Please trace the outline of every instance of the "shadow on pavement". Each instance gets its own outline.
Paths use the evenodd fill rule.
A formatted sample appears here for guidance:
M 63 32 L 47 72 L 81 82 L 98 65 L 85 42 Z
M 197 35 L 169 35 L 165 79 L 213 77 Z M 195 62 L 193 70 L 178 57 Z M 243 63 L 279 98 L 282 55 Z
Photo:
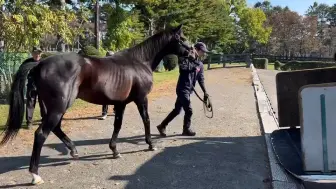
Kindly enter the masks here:
M 169 188 L 198 189 L 210 188 L 251 189 L 263 188 L 268 189 L 271 187 L 269 176 L 270 176 L 264 140 L 262 136 L 254 137 L 239 137 L 235 138 L 227 137 L 206 137 L 202 138 L 194 137 L 176 137 L 176 140 L 187 140 L 187 145 L 167 147 L 161 152 L 140 166 L 134 174 L 130 175 L 114 175 L 109 178 L 114 181 L 123 180 L 128 182 L 126 189 L 136 188 L 157 189 Z M 0 174 L 15 170 L 28 169 L 30 156 L 18 156 L 14 157 L 0 157 Z M 73 159 L 66 157 L 57 157 L 41 156 L 41 167 L 46 166 L 51 167 L 69 164 Z M 83 156 L 75 161 L 89 161 L 112 158 L 112 153 L 107 153 L 103 154 Z M 90 145 L 107 144 L 110 139 L 103 139 L 75 141 L 75 145 Z M 136 143 L 144 140 L 144 136 L 134 136 L 136 137 L 122 138 L 117 142 L 125 142 Z M 44 145 L 61 151 L 63 143 L 57 144 Z M 0 186 L 0 188 L 7 188 L 21 186 L 28 186 L 29 184 L 12 185 Z M 123 152 L 121 149 L 122 154 L 136 153 L 140 151 Z
M 269 179 L 268 164 L 265 152 L 264 142 L 262 137 L 219 138 L 214 138 L 183 138 L 189 140 L 197 140 L 196 142 L 176 147 L 166 147 L 164 151 L 160 153 L 144 164 L 132 175 L 113 175 L 110 179 L 115 181 L 122 180 L 128 182 L 126 189 L 137 188 L 155 189 L 172 188 L 194 189 L 215 188 L 245 189 L 270 188 L 271 186 Z

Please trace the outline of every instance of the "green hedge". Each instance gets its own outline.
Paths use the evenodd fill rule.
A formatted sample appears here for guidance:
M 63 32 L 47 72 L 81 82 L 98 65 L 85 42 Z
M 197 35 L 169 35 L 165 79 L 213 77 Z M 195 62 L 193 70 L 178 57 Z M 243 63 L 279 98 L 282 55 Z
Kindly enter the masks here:
M 101 48 L 99 52 L 95 47 L 94 47 L 90 45 L 86 46 L 81 50 L 84 52 L 85 56 L 86 55 L 98 57 L 104 57 L 106 56 L 106 52 L 105 50 Z M 53 55 L 59 54 L 61 52 L 43 52 L 41 56 L 42 59 Z
M 221 63 L 223 61 L 222 58 L 223 55 L 221 54 L 211 54 L 207 55 L 203 62 L 204 64 L 211 63 L 209 64 L 216 63 Z
M 282 66 L 286 65 L 284 64 L 279 61 L 275 61 L 274 66 L 274 70 L 280 70 Z
M 94 47 L 90 45 L 86 46 L 83 49 L 85 55 L 92 56 L 101 57 L 105 57 L 106 55 L 106 51 L 102 49 L 99 50 L 101 51 L 98 50 Z
M 176 55 L 170 54 L 172 55 L 168 55 L 163 58 L 163 65 L 166 70 L 170 71 L 174 69 L 175 69 L 175 68 L 178 64 L 178 57 Z
M 253 60 L 253 64 L 255 68 L 262 69 L 267 69 L 268 65 L 268 59 L 266 58 L 254 58 Z
M 286 64 L 282 66 L 281 65 L 281 70 L 285 71 L 294 70 L 312 69 L 319 68 L 331 67 L 335 67 L 336 65 L 335 63 L 329 63 L 318 61 L 291 61 Z
M 57 52 L 43 52 L 41 55 L 42 60 L 44 58 L 48 58 L 46 57 L 52 56 L 58 54 Z

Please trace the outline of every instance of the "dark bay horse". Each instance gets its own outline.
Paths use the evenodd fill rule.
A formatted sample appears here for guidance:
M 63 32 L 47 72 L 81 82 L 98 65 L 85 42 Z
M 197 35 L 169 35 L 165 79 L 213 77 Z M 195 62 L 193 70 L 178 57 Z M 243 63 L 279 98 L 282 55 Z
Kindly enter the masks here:
M 110 141 L 109 146 L 113 153 L 114 159 L 120 157 L 117 147 L 116 142 L 122 123 L 124 111 L 127 104 L 131 102 L 135 102 L 144 124 L 145 132 L 145 140 L 148 145 L 150 150 L 154 150 L 155 148 L 151 140 L 150 125 L 150 121 L 148 113 L 148 101 L 147 96 L 151 91 L 153 83 L 153 71 L 165 55 L 174 54 L 181 56 L 188 54 L 188 50 L 183 42 L 182 24 L 180 26 L 155 34 L 141 43 L 131 48 L 119 52 L 109 57 L 99 58 L 84 56 L 74 53 L 66 53 L 52 56 L 45 59 L 41 60 L 39 64 L 33 63 L 28 63 L 21 66 L 16 74 L 11 90 L 10 97 L 10 106 L 9 115 L 5 130 L 5 134 L 0 144 L 3 145 L 15 137 L 21 127 L 24 113 L 24 108 L 23 91 L 26 78 L 28 73 L 32 74 L 38 93 L 38 97 L 42 100 L 47 112 L 47 114 L 40 127 L 35 131 L 33 148 L 29 170 L 33 177 L 32 184 L 38 184 L 43 183 L 42 178 L 38 175 L 38 171 L 41 149 L 51 131 L 64 143 L 71 152 L 71 156 L 78 159 L 78 153 L 74 144 L 61 129 L 61 121 L 66 111 L 72 104 L 76 98 L 92 103 L 102 105 L 106 104 L 115 106 L 115 111 L 114 130 Z

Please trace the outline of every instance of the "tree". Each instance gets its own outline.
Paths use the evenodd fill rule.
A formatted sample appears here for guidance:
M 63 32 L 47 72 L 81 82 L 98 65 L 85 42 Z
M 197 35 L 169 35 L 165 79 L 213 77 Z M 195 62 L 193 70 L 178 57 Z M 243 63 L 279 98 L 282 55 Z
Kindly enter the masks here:
M 58 37 L 67 44 L 73 44 L 78 35 L 82 35 L 83 31 L 79 21 L 85 22 L 88 19 L 82 14 L 77 15 L 75 11 L 67 8 L 61 9 L 54 9 L 40 2 L 36 2 L 35 0 L 18 0 L 14 1 L 10 0 L 6 2 L 0 2 L 4 7 L 0 15 L 1 22 L 0 39 L 4 41 L 4 53 L 1 58 L 0 72 L 5 79 L 5 83 L 9 86 L 11 85 L 12 77 L 19 65 L 28 54 L 17 53 L 30 51 L 33 45 L 39 45 L 45 47 L 51 45 L 45 41 Z
M 332 27 L 336 27 L 336 2 L 334 5 L 329 8 L 329 12 L 327 17 L 327 21 L 330 22 L 330 26 Z
M 139 40 L 143 39 L 143 27 L 142 23 L 139 23 L 138 12 L 134 11 L 129 11 L 122 9 L 121 5 L 116 2 L 114 7 L 110 4 L 108 4 L 103 7 L 103 11 L 107 18 L 107 30 L 106 37 L 104 41 L 104 47 L 113 51 L 118 51 L 129 47 L 133 44 L 137 43 Z
M 235 25 L 234 18 L 230 14 L 230 8 L 228 4 L 222 1 L 215 0 L 217 1 L 209 1 L 207 5 L 205 5 L 210 12 L 205 14 L 213 16 L 205 26 L 205 30 L 203 30 L 202 35 L 203 36 L 200 40 L 204 42 L 208 45 L 210 49 L 216 49 L 220 52 L 229 52 L 230 46 L 231 45 L 236 43 L 235 34 L 234 36 L 235 30 Z
M 258 8 L 262 9 L 264 13 L 268 15 L 270 12 L 271 14 L 272 9 L 272 5 L 271 5 L 270 1 L 266 0 L 262 2 L 257 2 L 254 6 L 254 8 Z
M 251 47 L 252 47 L 254 43 L 265 44 L 267 43 L 272 30 L 271 27 L 266 27 L 265 24 L 266 20 L 266 16 L 263 11 L 259 8 L 246 8 L 239 16 L 240 19 L 238 23 L 240 27 L 240 33 L 239 37 L 244 39 L 246 48 Z
M 320 42 L 320 46 L 319 50 L 320 54 L 321 55 L 327 52 L 331 57 L 334 50 L 334 49 L 332 41 L 333 41 L 333 37 L 332 39 L 333 33 L 332 24 L 333 24 L 332 7 L 329 7 L 329 5 L 323 3 L 319 4 L 315 1 L 314 4 L 308 8 L 306 15 L 311 16 L 316 16 L 318 20 L 317 24 L 318 30 L 317 34 Z

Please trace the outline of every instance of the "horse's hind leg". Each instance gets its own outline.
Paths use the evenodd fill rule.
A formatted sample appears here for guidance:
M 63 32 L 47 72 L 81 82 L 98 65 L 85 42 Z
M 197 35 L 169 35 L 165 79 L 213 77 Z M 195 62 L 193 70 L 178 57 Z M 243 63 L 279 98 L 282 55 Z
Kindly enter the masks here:
M 150 126 L 150 120 L 148 112 L 148 99 L 146 96 L 145 99 L 138 101 L 135 102 L 138 108 L 138 110 L 140 114 L 143 121 L 144 126 L 145 130 L 145 140 L 146 142 L 149 146 L 149 150 L 156 150 L 156 149 L 152 143 L 151 137 Z
M 121 156 L 117 149 L 116 145 L 116 141 L 118 137 L 119 132 L 121 128 L 124 112 L 126 105 L 127 104 L 119 104 L 114 106 L 115 108 L 115 116 L 114 125 L 114 129 L 111 140 L 110 141 L 109 145 L 110 149 L 113 151 L 113 156 L 114 158 L 118 158 L 121 157 Z
M 32 173 L 33 177 L 32 184 L 42 184 L 43 182 L 42 178 L 38 175 L 38 170 L 41 150 L 43 145 L 51 131 L 55 128 L 61 119 L 64 113 L 60 112 L 48 111 L 48 112 L 43 121 L 41 125 L 35 132 L 34 142 L 32 154 L 30 164 L 29 171 Z
M 66 146 L 71 152 L 70 153 L 71 156 L 76 159 L 79 157 L 78 154 L 77 150 L 74 143 L 73 142 L 62 130 L 61 127 L 62 117 L 58 124 L 54 129 L 53 132 Z

